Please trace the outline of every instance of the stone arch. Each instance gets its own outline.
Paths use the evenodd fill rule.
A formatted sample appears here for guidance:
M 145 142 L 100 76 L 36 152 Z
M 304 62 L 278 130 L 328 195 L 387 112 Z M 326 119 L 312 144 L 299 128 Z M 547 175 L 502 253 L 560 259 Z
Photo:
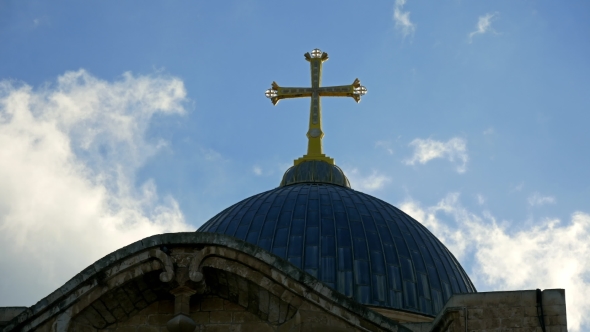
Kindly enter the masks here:
M 207 314 L 203 307 L 216 303 L 240 313 L 235 316 L 250 317 L 250 321 L 235 321 L 233 312 L 230 324 L 257 324 L 265 330 L 326 330 L 329 326 L 333 330 L 383 331 L 406 330 L 404 327 L 343 296 L 284 260 L 248 243 L 224 235 L 205 233 L 176 233 L 153 236 L 116 251 L 93 264 L 56 291 L 12 320 L 3 331 L 86 331 L 115 330 L 129 325 L 147 312 L 156 312 L 158 320 L 137 323 L 174 331 L 180 326 L 189 323 L 201 326 L 218 323 L 212 319 L 212 310 Z M 209 320 L 199 320 L 209 314 Z M 215 317 L 229 316 L 216 313 Z

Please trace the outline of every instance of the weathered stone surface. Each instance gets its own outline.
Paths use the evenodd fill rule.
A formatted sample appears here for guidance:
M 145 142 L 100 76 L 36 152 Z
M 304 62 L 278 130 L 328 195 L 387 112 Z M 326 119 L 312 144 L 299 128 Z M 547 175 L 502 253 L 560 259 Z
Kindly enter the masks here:
M 432 331 L 460 331 L 466 322 L 468 331 L 541 331 L 541 320 L 543 320 L 547 331 L 567 331 L 567 325 L 564 290 L 558 289 L 550 289 L 542 292 L 542 303 L 537 303 L 536 290 L 501 292 L 492 292 L 455 295 L 450 299 L 432 325 Z M 541 307 L 542 307 L 544 315 L 540 317 Z
M 232 312 L 220 311 L 210 312 L 210 320 L 209 322 L 213 324 L 226 323 L 232 323 Z
M 339 294 L 289 263 L 253 245 L 219 234 L 195 233 L 176 233 L 152 236 L 120 249 L 94 263 L 47 297 L 11 320 L 6 327 L 6 331 L 49 329 L 55 318 L 66 310 L 72 310 L 71 328 L 98 329 L 113 331 L 165 330 L 165 324 L 170 320 L 172 313 L 170 290 L 179 286 L 176 280 L 163 283 L 160 277 L 163 268 L 187 268 L 193 255 L 200 250 L 211 257 L 203 259 L 202 266 L 209 289 L 205 290 L 209 295 L 198 300 L 198 308 L 194 309 L 194 301 L 190 302 L 190 316 L 199 326 L 197 330 L 220 329 L 236 329 L 236 320 L 246 319 L 248 313 L 258 321 L 245 321 L 240 324 L 261 324 L 265 330 L 276 330 L 286 324 L 301 331 L 301 321 L 293 320 L 300 307 L 317 312 L 326 319 L 309 322 L 315 328 L 341 327 L 347 329 L 360 329 L 364 326 L 370 330 L 408 330 L 394 322 Z M 148 254 L 152 250 L 160 250 L 160 245 L 166 245 L 176 266 L 169 267 Z

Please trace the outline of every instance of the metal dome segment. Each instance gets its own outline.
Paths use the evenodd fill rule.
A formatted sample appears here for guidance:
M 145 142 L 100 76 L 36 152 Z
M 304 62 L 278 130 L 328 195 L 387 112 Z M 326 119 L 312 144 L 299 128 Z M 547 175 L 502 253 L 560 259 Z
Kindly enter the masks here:
M 289 168 L 285 173 L 280 184 L 280 187 L 298 183 L 322 183 L 333 184 L 346 187 L 351 188 L 350 183 L 342 170 L 337 166 L 321 161 L 312 160 L 303 162 Z
M 287 260 L 341 293 L 363 304 L 403 310 L 433 316 L 437 314 L 452 294 L 476 292 L 468 276 L 455 258 L 441 242 L 421 224 L 397 208 L 372 196 L 340 186 L 328 184 L 300 183 L 281 187 L 250 197 L 226 209 L 203 225 L 198 231 L 225 234 L 247 241 Z

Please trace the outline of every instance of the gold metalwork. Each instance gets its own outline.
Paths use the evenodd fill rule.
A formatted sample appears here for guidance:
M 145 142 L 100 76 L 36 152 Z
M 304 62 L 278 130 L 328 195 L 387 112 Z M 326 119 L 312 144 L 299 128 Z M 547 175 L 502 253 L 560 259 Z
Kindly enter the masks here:
M 300 158 L 294 161 L 295 165 L 308 160 L 319 160 L 334 164 L 334 160 L 323 153 L 322 139 L 324 135 L 321 122 L 321 108 L 320 97 L 352 97 L 357 103 L 360 102 L 362 95 L 366 94 L 367 89 L 361 85 L 358 77 L 351 85 L 321 87 L 322 66 L 324 61 L 328 60 L 328 54 L 318 49 L 314 49 L 311 53 L 304 53 L 305 59 L 310 62 L 311 74 L 311 87 L 281 87 L 275 82 L 273 82 L 270 89 L 266 90 L 265 95 L 275 105 L 282 99 L 307 97 L 311 97 L 309 125 L 309 129 L 307 133 L 308 141 L 308 145 L 307 154 Z

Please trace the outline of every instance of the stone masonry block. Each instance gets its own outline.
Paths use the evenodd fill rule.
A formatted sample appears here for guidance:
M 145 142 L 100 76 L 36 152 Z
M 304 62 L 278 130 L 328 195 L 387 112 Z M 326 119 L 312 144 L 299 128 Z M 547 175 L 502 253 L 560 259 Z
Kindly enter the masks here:
M 547 289 L 542 292 L 542 301 L 544 306 L 547 305 L 565 305 L 565 290 L 563 289 Z
M 284 302 L 285 301 L 280 301 L 279 304 L 279 323 L 283 323 L 286 320 L 288 308 L 288 303 Z
M 108 325 L 108 324 L 100 314 L 92 307 L 88 307 L 85 311 L 84 313 L 88 320 L 94 327 L 99 328 L 103 328 Z
M 484 328 L 488 330 L 497 329 L 501 327 L 501 320 L 497 318 L 490 318 L 492 319 L 487 319 L 483 320 L 484 324 Z
M 239 294 L 239 288 L 238 283 L 234 274 L 229 274 L 227 275 L 228 287 L 228 298 L 232 300 L 237 302 L 237 301 Z
M 122 332 L 136 332 L 137 330 L 137 326 L 124 326 L 118 325 L 117 327 L 113 329 L 109 329 L 108 331 Z M 157 332 L 160 329 L 157 327 L 145 326 L 141 326 L 144 327 L 155 328 Z M 75 331 L 77 331 L 76 329 Z
M 523 318 L 519 318 L 521 317 L 517 318 L 505 318 L 501 319 L 501 322 L 502 328 L 514 328 L 523 327 Z
M 242 291 L 248 291 L 248 284 L 247 280 L 246 280 L 242 278 L 238 278 L 237 280 L 239 289 Z
M 273 324 L 274 324 L 278 323 L 279 319 L 279 317 L 280 301 L 278 297 L 272 294 L 270 295 L 269 308 L 269 314 L 268 321 Z
M 158 298 L 158 296 L 150 289 L 148 289 L 144 291 L 143 290 L 142 294 L 146 301 L 149 303 L 156 301 Z
M 223 310 L 223 301 L 225 301 L 221 298 L 205 298 L 201 303 L 201 310 L 204 311 L 218 311 Z
M 270 288 L 268 291 L 277 296 L 281 296 L 283 293 L 285 289 L 282 285 L 278 283 L 274 283 Z
M 142 300 L 144 299 L 140 300 L 134 304 L 135 306 L 138 310 L 142 310 L 146 308 L 149 304 L 144 300 Z
M 234 260 L 235 259 L 237 255 L 236 251 L 232 250 L 225 250 L 225 254 L 224 256 L 230 260 Z
M 208 332 L 240 332 L 241 330 L 240 326 L 239 325 L 225 324 L 218 324 L 214 325 L 205 325 L 203 330 L 201 331 Z
M 468 320 L 467 325 L 468 330 L 471 331 L 475 331 L 484 330 L 485 328 L 485 320 Z
M 259 298 L 259 309 L 261 312 L 268 313 L 269 311 L 269 307 L 270 303 L 269 298 L 269 292 L 265 289 L 261 288 L 260 287 L 258 296 Z
M 136 332 L 160 332 L 160 330 L 158 327 L 152 326 L 138 326 Z
M 93 308 L 103 317 L 105 321 L 109 324 L 115 323 L 117 321 L 116 319 L 100 300 L 96 300 L 92 305 Z
M 484 307 L 483 310 L 483 319 L 499 318 L 503 318 L 503 311 L 501 308 L 495 307 Z
M 115 299 L 121 308 L 128 315 L 135 307 L 125 292 L 121 287 L 114 292 Z
M 210 312 L 194 312 L 196 313 L 191 313 L 191 318 L 198 324 L 209 324 Z
M 566 309 L 565 305 L 545 305 L 544 303 L 543 308 L 543 312 L 545 316 L 551 316 L 566 315 Z
M 520 292 L 491 292 L 485 294 L 485 304 L 488 306 L 500 307 L 504 307 L 509 306 L 507 307 L 519 306 L 521 302 Z
M 528 307 L 524 307 L 524 316 L 527 317 L 537 317 L 537 310 L 536 306 L 526 306 Z
M 518 328 L 506 329 L 506 331 L 515 332 L 543 332 L 539 326 L 539 328 L 533 327 L 522 327 Z M 505 330 L 492 330 L 501 332 Z
M 246 308 L 247 308 L 249 304 L 248 297 L 248 291 L 246 290 L 247 291 L 240 290 L 238 300 L 238 304 L 243 307 Z
M 232 312 L 222 311 L 214 311 L 210 313 L 209 320 L 211 324 L 216 323 L 214 324 L 221 323 L 232 323 Z
M 258 315 L 261 320 L 266 321 L 268 320 L 268 313 L 263 312 L 259 312 Z
M 265 323 L 261 322 L 248 322 L 250 323 L 245 323 L 241 325 L 241 331 L 247 331 L 266 332 L 271 332 L 276 330 L 271 326 Z
M 508 307 L 506 308 L 501 308 L 502 318 L 517 318 L 524 317 L 524 309 L 521 307 Z
M 227 311 L 243 311 L 244 309 L 243 307 L 238 304 L 233 302 L 229 300 L 224 300 L 223 302 L 224 310 Z
M 131 282 L 124 287 L 124 291 L 127 295 L 131 301 L 134 304 L 142 300 L 143 300 L 143 295 L 142 297 L 141 292 L 135 283 Z
M 174 301 L 170 300 L 164 300 L 159 302 L 159 308 L 158 313 L 162 314 L 165 313 L 173 314 L 174 312 Z
M 536 316 L 528 317 L 524 317 L 523 320 L 523 327 L 540 327 L 540 325 L 539 318 L 535 315 Z
M 483 318 L 483 316 L 484 310 L 480 308 L 475 308 L 471 309 L 468 309 L 468 320 L 478 320 Z
M 233 312 L 232 315 L 232 319 L 233 323 L 234 323 L 255 322 L 260 320 L 257 316 L 251 313 L 246 311 L 241 311 L 243 312 Z
M 248 296 L 248 301 L 247 310 L 257 315 L 259 311 L 259 294 L 258 289 L 260 288 L 253 285 L 249 285 Z
M 287 320 L 294 316 L 297 311 L 297 308 L 293 307 L 294 306 L 289 305 L 287 315 Z
M 168 321 L 173 318 L 174 314 L 153 314 L 148 316 L 148 324 L 154 326 L 165 326 Z
M 118 325 L 125 325 L 134 326 L 143 325 L 147 324 L 148 316 L 141 314 L 143 313 L 139 313 L 129 318 L 127 321 L 123 322 L 119 322 Z
M 546 316 L 545 319 L 545 324 L 548 326 L 566 326 L 567 322 L 566 317 L 565 315 L 561 315 L 559 316 Z
M 114 317 L 115 317 L 117 321 L 122 321 L 127 319 L 128 317 L 124 310 L 120 307 L 116 307 L 112 309 L 112 313 Z

